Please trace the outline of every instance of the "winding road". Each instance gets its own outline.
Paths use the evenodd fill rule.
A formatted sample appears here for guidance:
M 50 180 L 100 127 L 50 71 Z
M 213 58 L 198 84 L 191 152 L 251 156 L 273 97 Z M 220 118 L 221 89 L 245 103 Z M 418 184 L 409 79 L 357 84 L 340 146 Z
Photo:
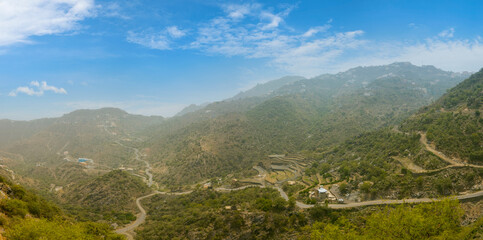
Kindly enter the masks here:
M 115 141 L 115 144 L 116 143 L 123 147 L 133 150 L 135 154 L 135 159 L 138 161 L 144 162 L 146 167 L 145 172 L 145 173 L 148 177 L 146 178 L 142 176 L 141 177 L 145 178 L 146 181 L 148 186 L 151 187 L 153 184 L 153 175 L 149 172 L 151 171 L 151 167 L 148 161 L 144 160 L 141 159 L 141 155 L 138 149 L 136 148 L 127 146 L 118 141 Z M 139 176 L 141 175 L 134 174 L 134 175 Z
M 421 136 L 420 141 L 423 144 L 427 150 L 431 152 L 443 160 L 447 162 L 454 167 L 457 166 L 459 167 L 464 166 L 472 167 L 477 168 L 483 168 L 483 166 L 471 164 L 464 163 L 461 159 L 451 158 L 448 157 L 442 153 L 438 151 L 432 146 L 429 144 L 425 133 L 421 132 L 419 132 Z
M 136 199 L 136 204 L 140 212 L 140 213 L 137 214 L 136 218 L 137 219 L 128 225 L 115 231 L 116 233 L 126 235 L 127 239 L 132 240 L 134 239 L 133 234 L 133 230 L 137 228 L 137 227 L 145 222 L 146 215 L 146 211 L 145 210 L 142 206 L 140 202 L 142 200 L 146 198 L 148 198 L 154 195 L 159 194 L 159 192 L 155 192 L 153 193 Z
M 156 191 L 152 193 L 136 199 L 136 204 L 139 210 L 136 220 L 128 225 L 118 229 L 116 229 L 116 233 L 125 235 L 129 240 L 133 240 L 135 235 L 134 230 L 139 226 L 145 222 L 147 214 L 141 203 L 142 200 L 159 194 L 172 195 L 183 195 L 192 193 L 194 191 L 178 192 L 164 192 Z M 440 201 L 440 199 L 422 198 L 413 198 L 409 199 L 404 199 L 400 200 L 386 199 L 358 202 L 343 204 L 328 204 L 328 208 L 337 209 L 352 208 L 368 206 L 393 204 L 414 203 L 425 203 L 429 202 Z M 444 160 L 453 164 L 444 168 L 466 166 L 482 168 L 482 166 L 459 163 L 449 159 L 434 149 L 428 144 L 425 135 L 422 134 L 421 141 L 427 149 L 443 159 Z M 135 156 L 136 160 L 145 162 L 146 166 L 145 172 L 148 177 L 147 182 L 148 186 L 152 186 L 153 182 L 150 164 L 146 161 L 141 159 L 141 156 L 137 148 L 128 147 L 118 142 L 117 143 L 127 148 L 133 149 L 135 152 Z M 215 191 L 222 192 L 228 192 L 241 190 L 252 187 L 267 188 L 266 184 L 260 185 L 248 185 L 236 188 L 225 188 L 221 187 L 212 189 Z M 463 195 L 455 196 L 456 199 L 461 200 L 483 197 L 483 191 L 479 191 L 472 193 Z M 289 197 L 279 185 L 275 184 L 272 188 L 276 189 L 280 194 L 282 198 L 288 201 Z M 302 209 L 313 208 L 316 205 L 306 204 L 296 200 L 296 206 Z M 259 176 L 263 177 L 266 175 L 266 171 L 262 168 L 257 166 L 253 168 L 259 171 Z M 429 170 L 433 172 L 437 170 Z
M 391 157 L 400 162 L 403 166 L 409 170 L 414 173 L 419 173 L 428 174 L 437 172 L 441 171 L 445 169 L 454 168 L 468 167 L 475 168 L 483 168 L 483 166 L 479 165 L 470 164 L 466 163 L 460 159 L 454 158 L 450 158 L 445 155 L 439 151 L 438 151 L 430 144 L 429 144 L 425 133 L 419 132 L 420 136 L 421 134 L 420 142 L 425 148 L 428 151 L 432 153 L 441 159 L 449 164 L 449 165 L 441 168 L 429 170 L 424 169 L 417 165 L 413 163 L 413 161 L 407 158 L 395 156 Z
M 177 193 L 161 192 L 157 191 L 148 195 L 140 197 L 136 199 L 136 204 L 139 209 L 140 213 L 137 214 L 137 219 L 130 224 L 122 228 L 116 230 L 116 233 L 120 234 L 124 234 L 129 240 L 133 240 L 134 230 L 139 226 L 144 223 L 146 218 L 147 214 L 145 210 L 141 204 L 141 200 L 145 199 L 158 194 L 173 195 L 183 195 L 192 193 L 194 191 L 178 192 Z M 383 205 L 393 204 L 414 203 L 425 203 L 437 201 L 440 201 L 440 199 L 423 198 L 410 198 L 412 199 L 392 200 L 385 199 L 378 200 L 358 202 L 351 203 L 345 204 L 328 204 L 328 208 L 337 209 L 352 208 L 368 206 Z M 265 188 L 265 186 L 255 185 L 248 185 L 243 187 L 235 188 L 215 188 L 214 191 L 224 192 L 228 192 L 242 190 L 247 188 L 254 187 Z M 483 191 L 477 192 L 463 195 L 455 196 L 456 199 L 461 200 L 483 197 Z M 299 201 L 296 201 L 296 206 L 302 209 L 313 208 L 316 205 L 306 204 Z M 281 197 L 287 200 L 289 199 L 286 193 L 278 186 L 273 187 L 280 192 Z

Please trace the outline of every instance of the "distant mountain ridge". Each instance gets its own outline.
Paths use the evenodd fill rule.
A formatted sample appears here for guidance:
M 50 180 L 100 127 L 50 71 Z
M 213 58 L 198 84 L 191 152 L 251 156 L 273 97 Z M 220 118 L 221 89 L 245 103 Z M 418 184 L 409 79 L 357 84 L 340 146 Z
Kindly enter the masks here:
M 164 124 L 150 130 L 151 136 L 147 143 L 151 151 L 150 162 L 160 169 L 168 169 L 158 176 L 160 181 L 171 184 L 227 174 L 234 171 L 247 170 L 258 160 L 262 159 L 268 154 L 299 151 L 318 148 L 338 143 L 364 132 L 393 124 L 397 124 L 419 108 L 430 103 L 442 95 L 446 89 L 455 85 L 466 77 L 467 73 L 459 74 L 445 71 L 429 66 L 418 67 L 408 63 L 394 63 L 389 65 L 370 67 L 358 67 L 336 74 L 326 74 L 310 79 L 299 79 L 286 84 L 277 84 L 278 89 L 262 95 L 228 100 L 212 103 L 200 110 L 167 120 Z
M 284 86 L 295 82 L 298 81 L 306 79 L 306 78 L 299 76 L 286 76 L 279 79 L 269 81 L 265 83 L 259 84 L 258 84 L 254 87 L 246 91 L 241 92 L 233 97 L 226 100 L 237 100 L 245 98 L 254 97 L 262 97 L 266 95 L 268 95 Z
M 469 191 L 477 191 L 483 189 L 481 184 L 483 177 L 481 170 L 483 163 L 483 119 L 480 114 L 483 109 L 483 69 L 449 90 L 437 100 L 404 119 L 395 126 L 390 126 L 363 133 L 332 147 L 328 147 L 314 153 L 318 161 L 305 171 L 309 175 L 320 174 L 347 181 L 345 193 L 359 191 L 364 193 L 363 197 L 375 199 L 385 196 L 390 196 L 396 198 L 419 197 L 437 197 L 451 195 Z M 361 188 L 359 183 L 367 183 L 365 188 Z
M 102 167 L 98 167 L 101 172 L 110 169 L 117 168 L 130 161 L 134 152 L 114 142 L 120 139 L 138 140 L 138 133 L 152 126 L 157 125 L 165 121 L 163 117 L 147 117 L 139 115 L 132 115 L 122 110 L 113 108 L 104 108 L 96 110 L 79 110 L 66 114 L 61 117 L 28 121 L 14 121 L 6 120 L 0 121 L 0 157 L 3 152 L 17 156 L 15 160 L 11 158 L 2 158 L 2 164 L 6 164 L 19 174 L 38 181 L 29 182 L 39 189 L 48 190 L 51 183 L 57 186 L 64 186 L 78 180 L 89 178 L 91 173 L 87 174 L 83 167 L 77 165 L 77 159 L 82 157 L 93 159 L 95 164 Z
M 141 136 L 147 141 L 135 143 L 150 149 L 149 162 L 153 163 L 156 178 L 164 183 L 178 184 L 250 169 L 256 161 L 269 154 L 314 149 L 338 143 L 360 133 L 397 123 L 419 108 L 429 103 L 443 94 L 446 89 L 459 83 L 467 75 L 444 71 L 430 66 L 417 67 L 409 63 L 394 63 L 385 66 L 359 67 L 336 74 L 325 74 L 309 79 L 295 76 L 287 77 L 261 84 L 230 99 L 209 104 L 203 107 L 191 106 L 191 110 L 172 118 L 150 117 L 129 114 L 122 110 L 111 108 L 75 111 L 59 118 L 24 122 L 0 121 L 0 134 L 10 137 L 0 143 L 0 149 L 9 152 L 23 154 L 31 164 L 45 162 L 58 163 L 59 151 L 67 151 L 74 156 L 82 156 L 94 158 L 110 167 L 118 167 L 129 162 L 130 151 L 111 142 L 122 137 L 132 139 Z
M 471 75 L 467 72 L 458 73 L 441 70 L 429 65 L 419 67 L 407 62 L 396 62 L 391 64 L 380 66 L 358 67 L 350 69 L 346 71 L 335 74 L 324 74 L 308 79 L 298 76 L 287 76 L 258 85 L 246 91 L 241 92 L 233 97 L 218 102 L 196 106 L 191 105 L 183 110 L 178 116 L 198 111 L 200 115 L 217 116 L 216 112 L 226 113 L 228 108 L 235 106 L 245 110 L 267 99 L 277 96 L 302 93 L 308 90 L 314 92 L 325 92 L 329 95 L 337 95 L 352 91 L 356 89 L 363 88 L 373 81 L 384 78 L 397 77 L 404 79 L 410 79 L 418 86 L 423 89 L 431 90 L 430 94 L 438 97 L 444 93 L 446 89 L 454 86 L 461 80 Z

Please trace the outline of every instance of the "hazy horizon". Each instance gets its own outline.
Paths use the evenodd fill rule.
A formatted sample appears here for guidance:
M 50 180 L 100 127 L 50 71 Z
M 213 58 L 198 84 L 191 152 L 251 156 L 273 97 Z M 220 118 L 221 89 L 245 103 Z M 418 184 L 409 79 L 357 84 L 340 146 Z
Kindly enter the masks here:
M 114 108 L 122 110 L 130 114 L 136 115 L 149 116 L 160 116 L 165 118 L 169 118 L 173 117 L 185 108 L 192 104 L 199 105 L 208 104 L 210 103 L 224 101 L 232 97 L 237 94 L 235 94 L 226 98 L 222 99 L 215 100 L 211 102 L 197 103 L 193 103 L 180 106 L 179 110 L 174 111 L 172 114 L 164 116 L 163 115 L 149 114 L 137 113 L 136 110 L 130 111 L 123 107 L 121 102 L 117 105 L 104 105 L 101 103 L 97 104 L 97 106 L 77 108 L 69 110 L 65 112 L 54 115 L 48 116 L 41 116 L 33 118 L 28 119 L 24 119 L 0 118 L 0 120 L 26 121 L 35 120 L 45 118 L 56 118 L 61 117 L 66 114 L 79 110 L 98 110 L 106 108 Z M 287 76 L 281 76 L 281 77 L 257 83 L 251 86 L 246 89 L 241 90 L 237 93 L 241 93 L 251 89 L 258 84 L 263 84 L 272 81 L 277 80 Z M 421 65 L 423 66 L 414 65 L 418 67 L 431 66 L 433 65 Z M 353 68 L 351 68 L 337 73 L 341 73 L 347 71 Z M 456 73 L 463 73 L 468 71 L 463 71 L 461 72 L 453 72 Z M 328 73 L 320 73 L 319 75 L 330 74 Z M 358 66 L 361 67 L 374 67 L 372 66 Z M 400 62 L 395 62 L 390 64 L 398 63 L 402 63 Z M 376 66 L 385 66 L 383 65 L 373 65 Z M 415 64 L 408 62 L 413 65 Z M 442 69 L 440 70 L 447 71 L 443 69 Z

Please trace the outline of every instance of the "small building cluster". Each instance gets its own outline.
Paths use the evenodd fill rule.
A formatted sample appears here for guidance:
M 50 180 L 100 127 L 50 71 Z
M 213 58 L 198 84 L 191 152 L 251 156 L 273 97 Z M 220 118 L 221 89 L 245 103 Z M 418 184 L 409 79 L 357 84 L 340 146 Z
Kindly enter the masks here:
M 212 189 L 213 187 L 211 182 L 208 182 L 204 184 L 203 187 L 205 189 Z
M 311 191 L 310 190 L 309 197 L 312 198 L 316 199 L 319 201 L 326 201 L 330 203 L 340 203 L 344 201 L 342 200 L 337 198 L 330 190 L 326 189 L 321 185 L 320 186 Z
M 134 171 L 134 169 L 130 167 L 124 167 L 122 164 L 121 167 L 117 168 L 120 170 L 130 171 Z
M 89 166 L 89 165 L 94 163 L 95 162 L 91 159 L 83 158 L 78 158 L 78 163 L 82 165 L 83 166 L 87 166 L 85 167 Z

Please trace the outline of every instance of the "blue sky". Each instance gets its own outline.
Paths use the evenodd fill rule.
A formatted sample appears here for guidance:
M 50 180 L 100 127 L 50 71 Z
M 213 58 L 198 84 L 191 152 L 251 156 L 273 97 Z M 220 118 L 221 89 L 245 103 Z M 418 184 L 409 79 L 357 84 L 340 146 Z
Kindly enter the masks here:
M 0 117 L 19 120 L 59 116 L 70 111 L 82 108 L 119 107 L 135 114 L 171 116 L 192 102 L 197 104 L 225 99 L 256 84 L 288 75 L 314 76 L 325 73 L 333 73 L 357 66 L 380 65 L 400 61 L 409 61 L 417 65 L 434 65 L 445 70 L 458 71 L 476 71 L 483 67 L 483 1 L 379 1 L 375 0 L 367 1 L 244 1 L 184 0 L 172 1 L 114 0 L 110 1 L 92 0 L 0 0 Z

